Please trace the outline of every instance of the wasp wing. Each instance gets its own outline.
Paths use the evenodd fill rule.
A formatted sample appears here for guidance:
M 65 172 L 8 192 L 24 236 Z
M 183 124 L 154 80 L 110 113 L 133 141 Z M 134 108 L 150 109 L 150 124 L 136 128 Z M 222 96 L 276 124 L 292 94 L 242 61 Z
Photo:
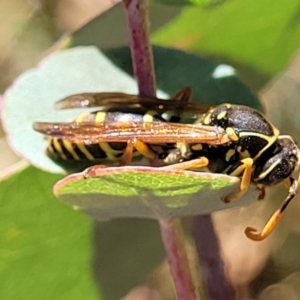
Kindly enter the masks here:
M 123 93 L 82 93 L 80 94 L 75 94 L 62 99 L 55 103 L 55 108 L 60 109 L 80 108 L 89 107 L 101 107 L 111 105 L 119 105 L 130 104 L 134 105 L 135 104 L 140 105 L 141 97 L 136 95 L 131 95 Z M 151 98 L 145 97 L 148 101 L 149 99 L 155 100 L 155 98 Z
M 189 100 L 191 96 L 191 89 L 185 88 L 180 91 L 175 95 L 175 99 L 164 100 L 159 98 L 125 94 L 123 93 L 85 93 L 73 95 L 56 102 L 55 108 L 60 109 L 80 108 L 87 107 L 109 107 L 122 106 L 126 105 L 128 107 L 145 107 L 155 111 L 161 114 L 165 112 L 176 112 L 177 115 L 199 116 L 206 112 L 210 107 L 209 105 L 205 104 L 190 103 Z
M 74 122 L 68 123 L 38 123 L 40 122 L 34 124 L 34 129 L 46 135 L 63 139 L 66 139 L 76 143 L 82 142 L 91 144 L 101 142 L 125 142 L 136 139 L 140 140 L 146 143 L 156 144 L 181 142 L 192 143 L 223 144 L 229 142 L 230 138 L 222 128 L 192 124 L 169 123 L 159 122 L 123 122 L 85 123 L 78 123 Z
M 122 104 L 131 105 L 149 106 L 153 107 L 153 105 L 158 106 L 165 105 L 164 100 L 154 97 L 145 96 L 133 95 L 122 93 L 84 93 L 72 95 L 63 99 L 55 103 L 55 108 L 60 109 L 74 108 L 107 106 L 108 105 L 118 105 Z M 180 102 L 183 104 L 191 101 L 193 90 L 189 87 L 185 87 L 180 90 L 176 93 L 172 99 Z

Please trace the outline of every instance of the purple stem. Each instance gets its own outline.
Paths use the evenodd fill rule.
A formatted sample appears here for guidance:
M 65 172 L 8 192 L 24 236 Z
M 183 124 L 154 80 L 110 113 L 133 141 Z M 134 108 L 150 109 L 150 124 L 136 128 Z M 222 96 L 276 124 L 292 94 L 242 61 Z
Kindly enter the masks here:
M 145 96 L 155 97 L 156 93 L 155 74 L 154 69 L 152 48 L 150 43 L 149 36 L 149 30 L 148 9 L 146 4 L 146 0 L 123 0 L 126 12 L 129 27 L 130 43 L 131 54 L 133 63 L 133 67 L 134 73 L 138 83 L 139 94 Z
M 162 219 L 159 221 L 163 243 L 167 254 L 167 258 L 169 263 L 170 271 L 174 282 L 178 300 L 195 300 L 199 299 L 199 297 L 194 284 L 189 265 L 186 251 L 185 246 L 185 240 L 184 235 L 182 229 L 180 220 L 178 219 L 168 220 Z
M 123 0 L 125 8 L 129 26 L 131 55 L 132 57 L 134 73 L 138 83 L 139 94 L 145 96 L 156 97 L 155 77 L 153 59 L 152 48 L 149 39 L 149 23 L 147 11 L 146 0 Z M 159 221 L 163 243 L 165 247 L 170 268 L 178 298 L 180 300 L 200 300 L 192 276 L 190 269 L 185 247 L 185 240 L 181 226 L 181 222 L 178 218 L 177 220 L 161 220 Z
M 193 218 L 192 230 L 198 254 L 198 258 L 200 265 L 201 273 L 203 284 L 206 288 L 206 291 L 209 295 L 208 299 L 215 300 L 228 300 L 235 299 L 235 292 L 232 286 L 227 281 L 224 270 L 224 263 L 221 256 L 219 242 L 218 238 L 215 232 L 211 215 L 202 215 Z

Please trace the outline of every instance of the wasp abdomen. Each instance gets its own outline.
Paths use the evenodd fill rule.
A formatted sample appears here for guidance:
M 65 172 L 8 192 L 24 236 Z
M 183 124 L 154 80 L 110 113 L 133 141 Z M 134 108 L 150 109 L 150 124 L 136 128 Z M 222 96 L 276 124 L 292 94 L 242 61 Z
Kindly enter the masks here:
M 100 142 L 96 144 L 90 143 L 75 143 L 65 139 L 55 138 L 51 138 L 48 145 L 47 154 L 52 158 L 63 163 L 66 161 L 87 161 L 95 163 L 96 160 L 99 164 L 99 161 L 117 161 L 122 155 L 126 147 L 127 143 L 123 142 Z M 75 122 L 80 123 L 94 123 L 125 122 L 165 122 L 165 120 L 154 111 L 149 111 L 145 108 L 139 107 L 134 108 L 122 107 L 113 107 L 105 111 L 87 112 L 80 115 L 75 119 Z M 139 156 L 136 150 L 134 150 L 133 156 Z

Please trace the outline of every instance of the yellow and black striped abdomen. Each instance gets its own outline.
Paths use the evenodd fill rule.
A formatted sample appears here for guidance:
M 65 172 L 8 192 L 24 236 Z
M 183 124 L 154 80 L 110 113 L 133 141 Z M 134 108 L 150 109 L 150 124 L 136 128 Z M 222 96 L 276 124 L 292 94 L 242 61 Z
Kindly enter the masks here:
M 57 138 L 51 138 L 48 143 L 47 152 L 48 156 L 67 169 L 81 169 L 96 164 L 103 163 L 116 162 L 123 154 L 127 144 L 123 142 L 103 142 L 95 144 L 74 143 L 69 141 L 69 140 Z M 135 108 L 120 107 L 116 108 L 112 108 L 106 111 L 98 111 L 90 113 L 84 113 L 78 116 L 74 121 L 78 123 L 85 122 L 92 123 L 115 122 L 162 122 L 166 121 L 160 117 L 156 112 L 148 111 L 144 108 L 139 107 Z M 141 155 L 135 150 L 132 156 L 137 157 Z

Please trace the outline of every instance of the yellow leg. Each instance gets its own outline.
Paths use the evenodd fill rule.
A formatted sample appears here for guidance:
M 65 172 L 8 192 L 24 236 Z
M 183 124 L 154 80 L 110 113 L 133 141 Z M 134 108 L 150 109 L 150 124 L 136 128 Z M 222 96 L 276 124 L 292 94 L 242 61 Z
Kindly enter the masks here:
M 109 166 L 103 165 L 96 165 L 92 166 L 88 168 L 83 171 L 83 176 L 85 179 L 96 176 L 97 170 L 100 169 L 106 168 Z
M 253 162 L 253 159 L 249 158 L 246 158 L 241 160 L 241 166 L 239 166 L 233 173 L 229 174 L 233 176 L 238 176 L 243 173 L 241 180 L 240 187 L 240 191 L 234 194 L 227 196 L 224 200 L 225 203 L 229 203 L 238 200 L 241 196 L 245 194 L 249 187 L 251 182 L 251 178 Z
M 132 160 L 133 153 L 134 149 L 135 148 L 139 153 L 148 158 L 156 158 L 157 154 L 153 151 L 152 151 L 148 145 L 143 142 L 139 140 L 135 140 L 133 141 L 128 141 L 125 149 L 123 154 L 120 159 L 119 162 L 121 166 L 128 165 Z M 95 176 L 98 169 L 100 168 L 104 168 L 108 167 L 105 165 L 96 165 L 86 169 L 84 172 L 84 178 Z
M 209 160 L 205 157 L 201 157 L 201 158 L 188 161 L 171 165 L 166 166 L 164 167 L 160 167 L 160 169 L 169 169 L 180 170 L 195 169 L 199 169 L 203 167 L 205 167 L 209 164 Z M 84 178 L 87 178 L 95 176 L 98 169 L 106 168 L 109 166 L 103 165 L 97 165 L 89 167 L 85 170 L 83 174 Z M 122 163 L 129 159 L 132 154 L 131 150 L 133 149 L 132 143 L 129 143 L 129 146 L 127 146 L 121 159 L 125 156 L 125 160 L 122 160 Z M 140 152 L 140 148 L 138 151 Z
M 157 153 L 152 150 L 147 144 L 139 140 L 136 140 L 132 141 L 134 148 L 141 154 L 145 157 L 151 159 L 153 159 L 157 157 Z
M 300 175 L 298 179 L 298 180 L 292 179 L 294 178 L 289 178 L 290 184 L 289 193 L 281 207 L 273 214 L 261 232 L 258 232 L 255 228 L 249 227 L 245 228 L 245 233 L 248 238 L 255 241 L 259 241 L 263 240 L 270 235 L 273 230 L 278 223 L 282 216 L 284 211 L 288 205 L 295 196 L 297 192 L 299 179 L 300 179 Z
M 166 169 L 183 170 L 192 169 L 196 169 L 204 167 L 208 165 L 209 161 L 206 157 L 201 157 L 201 158 L 183 162 L 159 168 L 162 169 Z
M 134 149 L 134 148 L 142 155 L 147 158 L 152 159 L 156 158 L 157 157 L 157 153 L 153 151 L 152 150 L 147 144 L 137 139 L 135 140 L 129 141 L 128 140 L 127 145 L 121 158 L 120 159 L 120 165 L 127 165 L 131 162 Z
M 128 140 L 127 145 L 124 151 L 122 156 L 120 158 L 119 162 L 121 166 L 123 165 L 127 165 L 132 161 L 133 151 L 134 151 L 133 144 L 130 140 L 129 142 Z

